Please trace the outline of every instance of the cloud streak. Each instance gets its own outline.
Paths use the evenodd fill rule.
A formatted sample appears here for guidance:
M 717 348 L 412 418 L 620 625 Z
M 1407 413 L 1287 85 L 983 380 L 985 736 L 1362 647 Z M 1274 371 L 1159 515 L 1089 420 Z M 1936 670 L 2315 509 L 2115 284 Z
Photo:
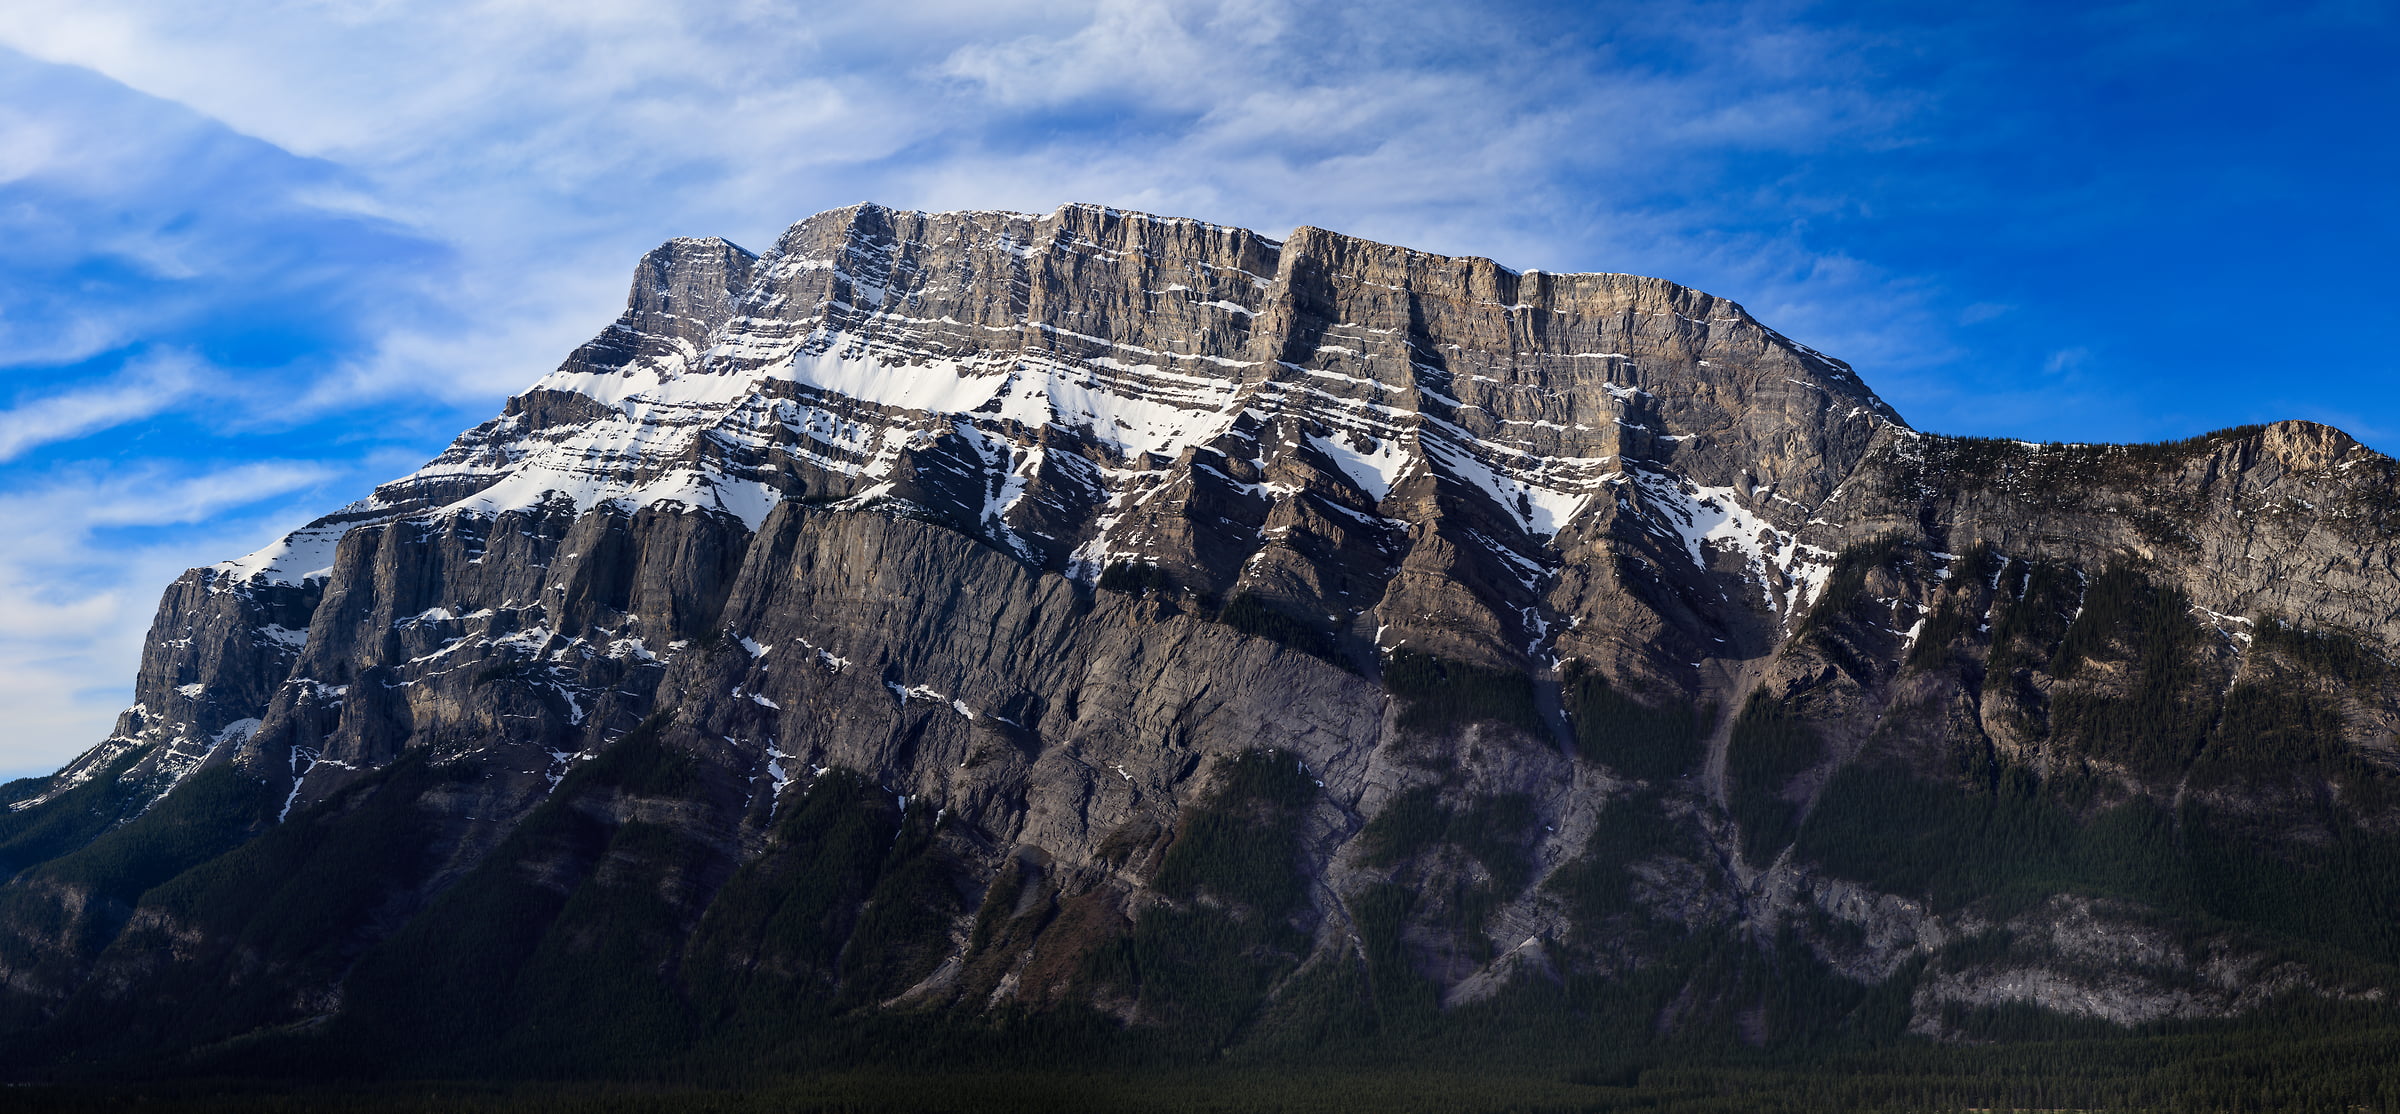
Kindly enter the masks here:
M 0 777 L 43 772 L 105 736 L 117 712 L 130 702 L 134 667 L 161 589 L 190 564 L 193 550 L 242 552 L 270 540 L 280 524 L 322 499 L 335 470 L 309 462 L 261 461 L 190 471 L 153 464 L 106 474 L 74 468 L 0 491 L 0 520 L 18 526 L 0 535 L 0 632 L 0 706 L 12 709 L 0 737 Z
M 21 21 L 10 41 L 39 56 L 88 66 L 303 154 L 328 158 L 370 179 L 378 207 L 458 249 L 462 263 L 439 294 L 453 310 L 448 330 L 394 327 L 328 405 L 382 391 L 483 398 L 520 384 L 591 330 L 617 298 L 626 261 L 669 233 L 724 234 L 756 245 L 799 215 L 863 199 L 908 206 L 1048 209 L 1068 200 L 1099 200 L 1281 231 L 1299 222 L 1556 269 L 1643 269 L 1706 284 L 1720 275 L 1680 273 L 1688 237 L 1727 226 L 1730 206 L 1693 194 L 1727 153 L 1799 155 L 1894 124 L 1905 103 L 1843 80 L 1864 40 L 1852 32 L 1771 25 L 1754 9 L 1702 4 L 1604 7 L 1594 16 L 1549 9 L 1436 5 L 1374 10 L 1263 0 L 1108 0 L 1086 5 L 912 3 L 861 14 L 666 5 L 577 7 L 480 1 L 264 11 L 244 5 L 99 0 Z
M 195 386 L 195 361 L 184 354 L 151 354 L 129 364 L 117 377 L 96 386 L 31 398 L 0 412 L 0 462 L 11 460 L 38 446 L 77 438 L 145 419 L 180 402 Z

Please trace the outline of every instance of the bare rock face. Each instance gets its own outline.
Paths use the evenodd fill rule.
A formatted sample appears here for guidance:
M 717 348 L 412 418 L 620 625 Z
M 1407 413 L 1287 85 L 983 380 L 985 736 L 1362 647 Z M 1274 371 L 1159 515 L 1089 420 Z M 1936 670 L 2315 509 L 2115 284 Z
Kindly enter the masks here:
M 161 601 L 133 707 L 110 740 L 17 797 L 0 832 L 0 1021 L 22 1062 L 137 1060 L 245 1040 L 378 1070 L 506 1071 L 513 1058 L 666 1054 L 741 1031 L 828 1033 L 878 1014 L 939 1029 L 1030 1017 L 1207 1049 L 1306 1042 L 1490 1003 L 1623 1012 L 1641 1031 L 1770 1042 L 1873 1013 L 1901 1031 L 1974 1039 L 1993 1011 L 2018 1006 L 2119 1023 L 2239 1015 L 2288 994 L 2379 1002 L 2400 959 L 2384 871 L 2400 861 L 2395 464 L 2331 429 L 2295 422 L 2152 446 L 2030 445 L 1914 432 L 1843 364 L 1790 341 L 1729 302 L 1653 278 L 1525 272 L 1299 228 L 1289 238 L 1081 205 L 1048 214 L 906 213 L 863 205 L 802 220 L 761 256 L 719 240 L 674 240 L 641 260 L 622 318 L 422 469 L 250 556 L 186 574 Z M 162 1018 L 153 1004 L 180 994 L 222 1003 Z

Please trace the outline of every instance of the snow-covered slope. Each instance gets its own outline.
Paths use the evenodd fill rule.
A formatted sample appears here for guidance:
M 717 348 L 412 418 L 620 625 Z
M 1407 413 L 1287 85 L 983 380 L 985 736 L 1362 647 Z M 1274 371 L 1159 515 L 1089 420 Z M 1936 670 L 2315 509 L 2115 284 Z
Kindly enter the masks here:
M 644 260 L 624 319 L 422 470 L 260 552 L 216 567 L 236 580 L 293 584 L 331 567 L 334 542 L 357 524 L 407 517 L 669 504 L 722 511 L 755 528 L 781 497 L 887 499 L 952 520 L 1029 559 L 1091 580 L 1108 561 L 1145 558 L 1176 566 L 1177 578 L 1219 593 L 1243 589 L 1242 561 L 1218 568 L 1162 538 L 1157 513 L 1209 493 L 1252 504 L 1250 518 L 1310 493 L 1371 528 L 1432 518 L 1429 492 L 1470 508 L 1487 544 L 1540 564 L 1554 563 L 1555 541 L 1633 477 L 1691 477 L 1733 513 L 1797 528 L 1793 510 L 1827 494 L 1832 476 L 1757 474 L 1779 454 L 1744 451 L 1767 439 L 1794 436 L 1856 449 L 1895 417 L 1841 365 L 1782 339 L 1733 305 L 1668 283 L 1622 275 L 1517 274 L 1483 260 L 1431 256 L 1302 228 L 1288 245 L 1236 229 L 1075 205 L 1043 217 L 999 213 L 901 214 L 865 206 L 804 220 L 761 259 L 719 240 L 674 240 Z M 1256 530 L 1231 542 L 1246 561 L 1271 540 Z

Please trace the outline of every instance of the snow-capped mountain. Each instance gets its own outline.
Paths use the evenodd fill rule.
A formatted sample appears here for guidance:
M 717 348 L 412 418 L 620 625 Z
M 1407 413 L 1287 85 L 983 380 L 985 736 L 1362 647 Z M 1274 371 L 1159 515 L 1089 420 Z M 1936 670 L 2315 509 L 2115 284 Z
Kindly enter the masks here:
M 670 998 L 749 1018 L 751 981 L 817 1011 L 1093 1011 L 1135 1031 L 1201 1024 L 1198 998 L 1101 958 L 1166 924 L 1224 915 L 1242 946 L 1210 974 L 1278 1003 L 1298 977 L 1419 980 L 1450 1007 L 1509 993 L 1527 980 L 1613 979 L 1676 955 L 1669 937 L 1789 938 L 1845 986 L 1910 985 L 1909 1027 L 1955 1036 L 1960 1009 L 2014 1003 L 2115 1021 L 2242 1014 L 2264 993 L 2382 994 L 2374 977 L 2327 965 L 2267 968 L 2255 939 L 2196 928 L 2131 968 L 2082 962 L 2091 935 L 2181 919 L 2322 940 L 2270 913 L 2078 875 L 2030 911 L 1875 847 L 1982 846 L 1942 824 L 2020 805 L 1994 787 L 2035 785 L 2047 832 L 2114 831 L 2121 809 L 2180 808 L 2344 886 L 2351 868 L 2306 860 L 2323 831 L 2379 832 L 2393 814 L 2395 692 L 2381 654 L 2400 639 L 2393 463 L 2327 428 L 2291 422 L 2160 446 L 2042 446 L 1915 433 L 1844 365 L 1777 334 L 1733 303 L 1654 278 L 1526 272 L 1300 228 L 1287 238 L 1103 208 L 926 214 L 859 206 L 804 219 L 761 256 L 718 239 L 672 240 L 641 260 L 623 316 L 426 466 L 250 555 L 189 572 L 168 590 L 117 733 L 52 778 L 20 786 L 0 835 L 0 969 L 26 1031 L 78 1041 L 159 980 L 272 988 L 143 1046 L 176 1049 L 294 1024 L 351 1040 L 492 1003 L 387 980 L 515 908 L 537 937 L 490 963 L 532 980 L 546 957 L 621 946 Z M 804 877 L 856 868 L 804 948 L 758 926 Z M 899 835 L 866 866 L 834 864 L 830 817 L 872 815 Z M 1752 1027 L 1744 1003 L 1696 988 L 1656 1028 Z M 2283 760 L 2254 754 L 2255 707 L 2316 724 Z M 630 884 L 660 901 L 638 933 L 593 909 Z M 1229 817 L 1276 844 L 1219 861 L 1200 850 Z M 2024 947 L 1928 968 L 1959 941 L 2003 928 Z M 930 910 L 887 942 L 864 927 L 897 903 Z M 555 1014 L 494 1023 L 493 1047 L 518 1047 Z M 255 945 L 300 910 L 325 938 Z M 345 884 L 284 891 L 259 879 L 314 871 Z M 2218 869 L 2187 841 L 2157 871 Z M 195 942 L 166 960 L 143 949 L 159 934 Z M 1252 1018 L 1199 1038 L 1213 1048 L 1264 1023 Z

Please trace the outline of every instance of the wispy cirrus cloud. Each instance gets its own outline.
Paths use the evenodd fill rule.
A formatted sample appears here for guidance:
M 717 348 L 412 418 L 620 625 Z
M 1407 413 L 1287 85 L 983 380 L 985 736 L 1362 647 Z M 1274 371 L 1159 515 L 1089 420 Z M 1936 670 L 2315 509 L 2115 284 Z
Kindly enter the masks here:
M 128 697 L 135 654 L 151 620 L 160 590 L 191 563 L 193 550 L 239 552 L 257 547 L 325 497 L 337 470 L 302 461 L 258 461 L 193 469 L 152 463 L 107 472 L 71 467 L 40 475 L 17 475 L 0 495 L 0 521 L 13 525 L 0 536 L 0 637 L 0 708 L 10 709 L 0 724 L 0 778 L 46 772 L 67 756 L 103 738 Z
M 470 311 L 445 337 L 403 329 L 348 387 L 488 397 L 581 338 L 618 294 L 625 261 L 669 232 L 721 233 L 756 244 L 806 212 L 866 198 L 902 205 L 1049 208 L 1068 200 L 1099 199 L 1281 230 L 1299 222 L 1554 268 L 1674 270 L 1676 239 L 1726 214 L 1683 195 L 1704 163 L 1728 151 L 1802 153 L 1894 124 L 1906 103 L 1847 79 L 1866 40 L 1852 31 L 1779 25 L 1752 5 L 1629 5 L 1580 14 L 1533 6 L 1358 8 L 1271 0 L 1110 0 L 1089 4 L 906 4 L 872 13 L 667 5 L 582 7 L 479 2 L 261 10 L 247 5 L 98 0 L 26 20 L 10 41 L 45 58 L 75 62 L 373 179 L 381 208 L 457 247 L 464 259 L 444 292 Z
M 10 461 L 39 446 L 69 440 L 146 419 L 180 402 L 196 387 L 201 369 L 188 355 L 168 352 L 150 354 L 128 362 L 118 374 L 98 384 L 21 399 L 13 407 L 0 411 L 0 462 Z

